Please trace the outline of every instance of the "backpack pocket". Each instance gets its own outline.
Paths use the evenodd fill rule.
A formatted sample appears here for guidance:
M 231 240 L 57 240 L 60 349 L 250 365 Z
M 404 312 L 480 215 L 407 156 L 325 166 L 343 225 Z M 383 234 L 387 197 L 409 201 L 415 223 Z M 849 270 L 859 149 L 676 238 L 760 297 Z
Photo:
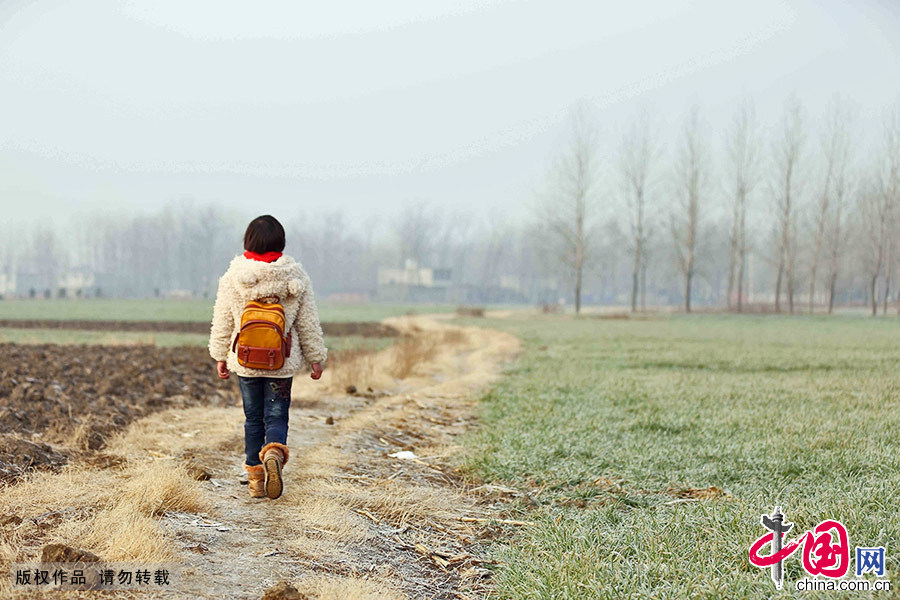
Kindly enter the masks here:
M 239 365 L 249 368 L 269 370 L 276 370 L 281 368 L 284 363 L 284 356 L 282 350 L 265 347 L 246 346 L 238 344 L 236 351 Z
M 277 319 L 269 319 L 267 314 L 260 315 L 256 307 L 247 306 L 258 314 L 252 314 L 249 310 L 245 310 L 245 317 L 242 321 L 241 328 L 235 337 L 232 348 L 240 365 L 248 368 L 266 370 L 276 370 L 282 368 L 289 350 L 286 351 L 286 344 L 290 343 L 290 335 L 286 339 L 282 333 L 282 328 Z

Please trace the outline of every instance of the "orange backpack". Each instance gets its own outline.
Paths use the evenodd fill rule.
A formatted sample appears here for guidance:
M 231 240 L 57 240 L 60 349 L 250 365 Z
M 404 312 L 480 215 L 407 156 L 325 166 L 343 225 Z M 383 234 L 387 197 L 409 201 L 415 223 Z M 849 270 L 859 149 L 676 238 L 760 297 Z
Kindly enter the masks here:
M 266 303 L 258 301 L 252 301 L 245 305 L 241 315 L 240 329 L 233 342 L 232 349 L 236 354 L 239 364 L 250 369 L 277 370 L 283 366 L 285 358 L 290 356 L 291 334 L 284 335 L 285 318 L 283 305 L 276 303 Z

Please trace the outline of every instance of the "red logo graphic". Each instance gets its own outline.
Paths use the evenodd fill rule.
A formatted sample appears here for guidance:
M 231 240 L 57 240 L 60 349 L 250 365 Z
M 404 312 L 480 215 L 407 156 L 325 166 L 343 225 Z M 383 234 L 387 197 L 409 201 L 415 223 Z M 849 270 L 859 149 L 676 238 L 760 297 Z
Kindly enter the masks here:
M 783 536 L 791 529 L 792 524 L 783 522 L 783 516 L 777 508 L 772 517 L 763 514 L 761 522 L 770 532 L 762 536 L 754 542 L 749 551 L 749 559 L 752 565 L 762 568 L 772 567 L 772 577 L 777 587 L 781 588 L 782 571 L 781 564 L 784 559 L 792 555 L 801 545 L 803 546 L 802 563 L 804 568 L 810 575 L 837 578 L 845 576 L 849 568 L 849 541 L 846 529 L 840 522 L 832 519 L 822 521 L 814 529 L 807 531 L 795 540 L 784 544 Z M 762 556 L 760 552 L 766 544 L 770 545 L 770 554 Z

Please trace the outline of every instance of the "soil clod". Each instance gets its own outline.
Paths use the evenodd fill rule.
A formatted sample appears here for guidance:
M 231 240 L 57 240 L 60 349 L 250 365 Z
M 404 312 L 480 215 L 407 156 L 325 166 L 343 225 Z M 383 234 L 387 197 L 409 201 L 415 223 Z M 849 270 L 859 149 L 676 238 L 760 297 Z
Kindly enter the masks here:
M 262 600 L 309 600 L 309 597 L 304 594 L 301 594 L 295 587 L 284 581 L 282 581 L 277 584 L 267 589 L 261 599 Z
M 54 543 L 45 545 L 42 550 L 41 561 L 44 562 L 99 562 L 100 558 L 96 555 L 88 551 L 67 546 L 63 544 Z

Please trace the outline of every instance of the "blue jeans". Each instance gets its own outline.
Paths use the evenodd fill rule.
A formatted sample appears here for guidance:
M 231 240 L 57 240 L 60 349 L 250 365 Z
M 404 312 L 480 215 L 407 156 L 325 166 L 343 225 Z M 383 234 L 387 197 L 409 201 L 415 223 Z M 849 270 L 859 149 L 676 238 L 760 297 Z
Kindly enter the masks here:
M 238 376 L 242 396 L 245 419 L 245 443 L 246 465 L 260 465 L 259 452 L 265 444 L 275 442 L 286 444 L 287 436 L 292 378 L 248 377 Z

